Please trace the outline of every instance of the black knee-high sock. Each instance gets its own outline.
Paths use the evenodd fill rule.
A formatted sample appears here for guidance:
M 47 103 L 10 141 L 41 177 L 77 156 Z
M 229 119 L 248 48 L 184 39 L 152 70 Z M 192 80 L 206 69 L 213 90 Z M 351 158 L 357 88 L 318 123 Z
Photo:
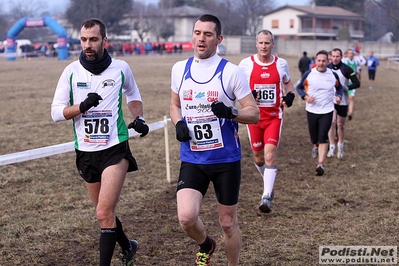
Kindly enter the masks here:
M 200 246 L 200 250 L 203 251 L 204 251 L 206 252 L 211 251 L 213 243 L 212 245 L 212 242 L 211 240 L 208 235 L 205 240 L 202 244 L 198 245 Z
M 102 228 L 101 230 L 100 243 L 100 266 L 109 266 L 111 263 L 112 258 L 114 251 L 117 238 L 117 228 Z
M 123 251 L 129 250 L 130 248 L 130 242 L 126 235 L 125 234 L 123 230 L 122 224 L 120 220 L 116 216 L 117 235 L 117 241 L 120 246 L 121 247 Z

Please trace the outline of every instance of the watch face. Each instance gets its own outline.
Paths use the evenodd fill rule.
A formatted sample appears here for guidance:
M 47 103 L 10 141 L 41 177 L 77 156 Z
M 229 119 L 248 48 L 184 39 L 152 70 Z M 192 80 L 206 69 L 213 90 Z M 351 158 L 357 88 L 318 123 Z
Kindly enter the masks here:
M 233 118 L 237 117 L 238 115 L 238 109 L 236 107 L 232 107 L 232 114 Z

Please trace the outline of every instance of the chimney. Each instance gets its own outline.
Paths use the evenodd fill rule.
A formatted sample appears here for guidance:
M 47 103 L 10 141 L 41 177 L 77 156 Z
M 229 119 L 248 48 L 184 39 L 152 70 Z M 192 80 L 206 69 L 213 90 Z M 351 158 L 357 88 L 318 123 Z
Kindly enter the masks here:
M 311 8 L 314 9 L 316 8 L 316 5 L 315 0 L 313 0 L 311 3 Z

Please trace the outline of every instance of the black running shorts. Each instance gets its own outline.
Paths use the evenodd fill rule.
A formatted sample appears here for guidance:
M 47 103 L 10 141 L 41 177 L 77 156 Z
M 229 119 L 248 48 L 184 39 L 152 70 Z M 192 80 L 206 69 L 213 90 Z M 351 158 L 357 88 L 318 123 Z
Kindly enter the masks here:
M 204 165 L 206 164 L 195 164 L 184 162 L 181 163 L 179 178 L 179 181 L 177 185 L 177 191 L 186 188 L 191 188 L 201 192 L 204 197 L 206 193 L 210 183 L 212 180 L 217 200 L 221 204 L 230 206 L 237 204 L 238 200 L 241 177 L 241 161 L 231 163 L 215 164 Z
M 341 105 L 335 104 L 334 107 L 335 105 L 335 109 L 337 113 L 337 115 L 338 115 L 342 117 L 347 117 L 348 111 L 348 105 Z
M 333 116 L 333 112 L 332 112 L 325 114 L 316 114 L 308 112 L 307 113 L 308 126 L 310 137 L 310 139 L 312 144 L 323 143 L 328 143 L 328 132 L 331 126 Z
M 122 159 L 126 159 L 129 163 L 128 172 L 135 171 L 138 169 L 136 161 L 131 152 L 128 141 L 125 141 L 121 143 L 104 150 L 91 152 L 87 152 L 75 150 L 76 154 L 76 165 L 80 175 L 86 182 L 91 183 L 100 182 L 102 173 L 106 168 L 112 165 L 119 163 Z

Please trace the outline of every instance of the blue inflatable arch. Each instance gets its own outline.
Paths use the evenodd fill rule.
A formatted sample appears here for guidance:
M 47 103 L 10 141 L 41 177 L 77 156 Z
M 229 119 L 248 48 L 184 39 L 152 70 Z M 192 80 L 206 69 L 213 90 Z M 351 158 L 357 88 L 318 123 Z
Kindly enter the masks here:
M 22 18 L 17 21 L 10 29 L 7 34 L 7 48 L 6 52 L 13 54 L 6 58 L 11 61 L 16 60 L 16 56 L 15 55 L 17 46 L 16 43 L 16 38 L 21 31 L 26 27 L 41 27 L 48 26 L 52 31 L 58 35 L 57 43 L 58 47 L 57 49 L 58 53 L 58 60 L 65 60 L 68 58 L 67 37 L 67 33 L 65 29 L 60 25 L 51 17 L 44 17 L 42 18 Z

